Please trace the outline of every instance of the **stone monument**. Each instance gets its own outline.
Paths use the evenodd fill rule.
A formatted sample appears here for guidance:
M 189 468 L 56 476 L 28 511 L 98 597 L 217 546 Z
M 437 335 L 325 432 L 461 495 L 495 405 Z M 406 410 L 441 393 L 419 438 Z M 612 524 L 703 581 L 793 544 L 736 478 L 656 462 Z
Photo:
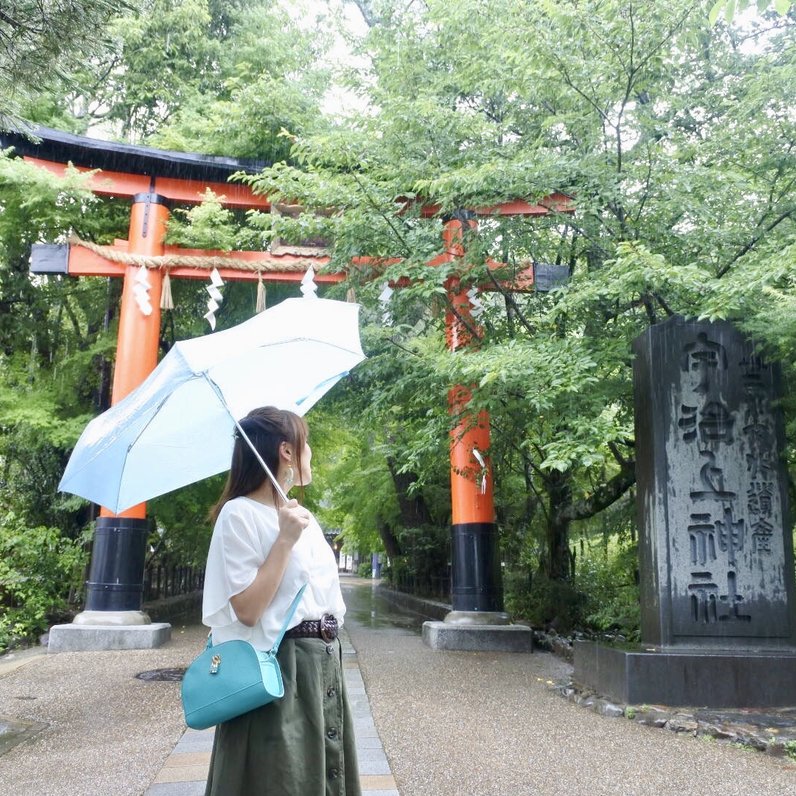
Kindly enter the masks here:
M 777 401 L 781 391 L 778 368 L 764 360 L 730 323 L 701 323 L 676 316 L 649 329 L 635 341 L 634 388 L 635 393 L 637 493 L 640 536 L 641 645 L 631 650 L 584 642 L 575 645 L 575 680 L 624 702 L 715 707 L 766 707 L 796 705 L 796 630 L 793 545 L 787 505 L 787 482 L 782 460 L 783 428 Z

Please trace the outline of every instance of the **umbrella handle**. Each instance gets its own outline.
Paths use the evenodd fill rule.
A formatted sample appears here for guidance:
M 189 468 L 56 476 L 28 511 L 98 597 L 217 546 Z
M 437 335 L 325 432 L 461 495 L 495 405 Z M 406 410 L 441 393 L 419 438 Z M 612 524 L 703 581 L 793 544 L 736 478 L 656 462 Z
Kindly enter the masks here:
M 221 390 L 215 382 L 204 371 L 203 375 L 217 395 L 223 406 L 230 416 L 235 424 L 241 436 L 248 445 L 270 480 L 276 492 L 283 501 L 287 503 L 289 499 L 272 472 L 263 459 L 235 416 L 232 412 L 225 399 Z

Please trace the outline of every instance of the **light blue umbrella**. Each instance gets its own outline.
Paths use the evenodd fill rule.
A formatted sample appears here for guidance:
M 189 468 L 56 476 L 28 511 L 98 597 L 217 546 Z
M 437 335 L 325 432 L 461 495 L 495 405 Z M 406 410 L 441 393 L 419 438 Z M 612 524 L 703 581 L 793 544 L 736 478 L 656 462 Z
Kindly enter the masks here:
M 117 513 L 146 500 L 229 469 L 234 431 L 240 419 L 257 406 L 273 405 L 303 415 L 364 357 L 359 337 L 357 304 L 314 298 L 290 298 L 231 329 L 176 343 L 151 374 L 135 391 L 88 424 L 74 449 L 58 488 L 85 498 Z

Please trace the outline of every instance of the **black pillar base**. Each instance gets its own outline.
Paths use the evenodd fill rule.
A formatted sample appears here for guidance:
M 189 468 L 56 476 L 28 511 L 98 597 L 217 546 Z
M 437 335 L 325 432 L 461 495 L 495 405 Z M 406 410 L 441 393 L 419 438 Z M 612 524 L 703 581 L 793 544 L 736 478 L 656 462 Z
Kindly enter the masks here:
M 150 525 L 148 519 L 108 517 L 100 517 L 96 522 L 96 526 L 89 579 L 86 584 L 86 611 L 140 611 L 142 606 L 144 565 Z
M 451 526 L 452 542 L 452 579 L 451 598 L 453 611 L 484 612 L 503 612 L 503 590 L 499 554 L 497 526 L 493 523 L 459 523 Z

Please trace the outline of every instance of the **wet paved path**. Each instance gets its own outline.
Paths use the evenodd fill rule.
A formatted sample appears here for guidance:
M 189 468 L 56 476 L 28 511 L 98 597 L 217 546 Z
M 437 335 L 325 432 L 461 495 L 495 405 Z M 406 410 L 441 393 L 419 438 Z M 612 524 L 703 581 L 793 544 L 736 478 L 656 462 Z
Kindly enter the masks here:
M 356 650 L 375 722 L 401 796 L 683 796 L 720 794 L 724 796 L 796 796 L 796 763 L 754 752 L 638 724 L 623 718 L 606 718 L 566 701 L 551 689 L 552 683 L 567 677 L 572 668 L 548 653 L 521 654 L 432 651 L 420 641 L 419 623 L 392 611 L 368 586 L 348 589 L 345 594 L 351 615 L 349 635 Z
M 400 796 L 372 717 L 368 698 L 358 664 L 357 652 L 349 641 L 350 632 L 377 633 L 418 636 L 423 619 L 420 617 L 396 611 L 388 602 L 378 595 L 373 583 L 347 577 L 342 583 L 347 612 L 343 636 L 344 673 L 355 724 L 358 758 L 363 796 Z M 199 731 L 187 729 L 144 796 L 200 796 L 204 793 L 214 734 L 214 729 Z

